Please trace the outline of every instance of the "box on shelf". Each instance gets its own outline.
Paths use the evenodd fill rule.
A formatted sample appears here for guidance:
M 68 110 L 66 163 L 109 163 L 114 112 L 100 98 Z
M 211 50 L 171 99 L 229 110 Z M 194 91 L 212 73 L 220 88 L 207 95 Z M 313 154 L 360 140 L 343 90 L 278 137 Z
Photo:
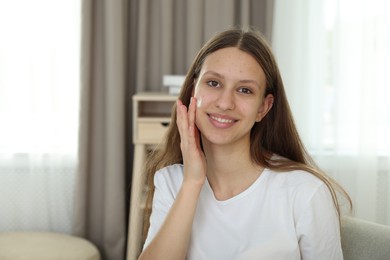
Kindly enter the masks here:
M 164 75 L 163 78 L 163 86 L 169 88 L 169 94 L 172 95 L 178 95 L 185 80 L 185 75 Z

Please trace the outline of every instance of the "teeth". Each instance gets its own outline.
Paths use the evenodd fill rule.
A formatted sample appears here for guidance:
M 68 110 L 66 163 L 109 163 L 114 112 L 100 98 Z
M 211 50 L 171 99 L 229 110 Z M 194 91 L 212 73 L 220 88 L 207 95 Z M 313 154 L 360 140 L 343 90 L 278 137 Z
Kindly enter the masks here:
M 211 117 L 212 119 L 222 123 L 233 123 L 234 121 L 235 120 L 230 120 L 216 117 L 212 116 Z

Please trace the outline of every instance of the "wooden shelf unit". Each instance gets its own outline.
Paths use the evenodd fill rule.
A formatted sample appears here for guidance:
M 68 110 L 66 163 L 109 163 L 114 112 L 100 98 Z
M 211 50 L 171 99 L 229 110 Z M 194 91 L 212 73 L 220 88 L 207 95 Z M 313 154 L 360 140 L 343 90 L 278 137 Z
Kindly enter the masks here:
M 173 104 L 177 101 L 177 96 L 160 93 L 145 92 L 133 95 L 133 132 L 134 154 L 132 182 L 129 220 L 128 227 L 129 227 L 128 236 L 127 260 L 136 260 L 141 252 L 142 246 L 143 212 L 144 195 L 145 181 L 146 177 L 143 171 L 148 147 L 154 146 L 160 143 L 167 130 L 170 123 L 171 111 Z

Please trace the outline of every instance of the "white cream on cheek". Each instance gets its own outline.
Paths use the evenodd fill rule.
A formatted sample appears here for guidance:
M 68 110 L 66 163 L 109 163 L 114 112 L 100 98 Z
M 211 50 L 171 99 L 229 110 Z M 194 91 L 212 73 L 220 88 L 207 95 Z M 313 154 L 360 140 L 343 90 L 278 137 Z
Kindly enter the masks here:
M 203 97 L 198 93 L 199 88 L 197 87 L 200 87 L 196 84 L 194 92 L 194 96 L 196 97 L 197 101 L 197 108 L 201 108 L 202 104 Z
M 197 126 L 200 131 L 201 131 L 202 127 L 201 126 L 201 122 L 199 117 L 200 113 L 201 115 L 202 113 L 203 97 L 204 96 L 202 96 L 197 93 L 195 93 L 195 95 L 197 102 L 196 107 L 197 105 L 197 111 L 195 121 Z
M 197 99 L 197 108 L 201 108 L 202 104 L 202 99 L 203 98 L 199 97 Z

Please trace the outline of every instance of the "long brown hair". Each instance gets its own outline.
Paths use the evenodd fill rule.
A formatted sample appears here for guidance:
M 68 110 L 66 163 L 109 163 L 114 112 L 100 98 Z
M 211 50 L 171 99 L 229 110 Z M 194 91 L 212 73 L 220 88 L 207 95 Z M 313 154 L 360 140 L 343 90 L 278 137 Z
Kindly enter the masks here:
M 304 170 L 314 175 L 323 181 L 331 192 L 336 209 L 340 217 L 340 207 L 337 195 L 338 191 L 346 198 L 351 208 L 352 203 L 350 198 L 343 188 L 318 168 L 306 150 L 298 134 L 287 99 L 279 70 L 271 49 L 263 36 L 255 30 L 231 29 L 217 34 L 204 45 L 197 55 L 188 72 L 179 97 L 186 106 L 188 106 L 192 95 L 195 81 L 198 77 L 204 61 L 208 55 L 220 49 L 228 47 L 235 47 L 251 55 L 260 65 L 266 75 L 266 88 L 264 96 L 271 94 L 275 97 L 273 106 L 266 116 L 259 122 L 255 123 L 251 131 L 250 153 L 253 161 L 258 164 L 276 171 Z M 166 166 L 177 163 L 182 163 L 182 154 L 180 148 L 180 136 L 176 124 L 176 104 L 172 109 L 171 123 L 164 142 L 149 156 L 146 165 L 148 192 L 144 220 L 144 237 L 146 236 L 149 225 L 149 219 L 151 212 L 151 207 L 154 191 L 154 175 L 156 171 Z

